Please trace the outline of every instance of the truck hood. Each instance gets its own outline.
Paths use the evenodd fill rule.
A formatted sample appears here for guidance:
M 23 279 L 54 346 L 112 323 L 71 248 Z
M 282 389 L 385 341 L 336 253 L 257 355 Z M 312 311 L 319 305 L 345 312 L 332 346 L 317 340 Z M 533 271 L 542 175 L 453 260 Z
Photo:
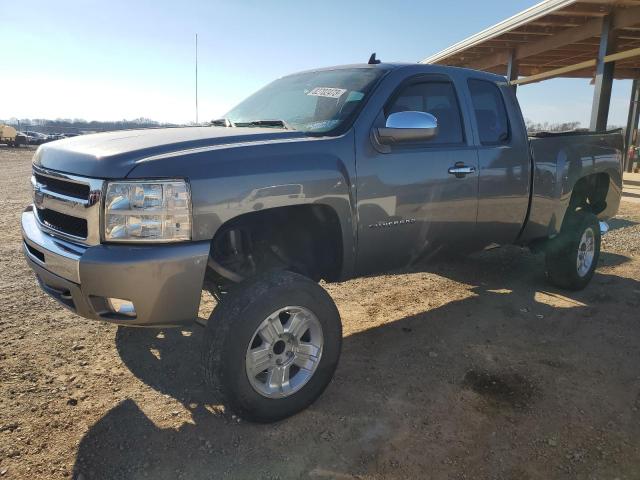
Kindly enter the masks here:
M 245 144 L 256 142 L 275 142 L 305 137 L 305 133 L 281 129 L 267 128 L 188 127 L 154 129 L 132 130 L 86 135 L 52 142 L 40 146 L 34 157 L 34 164 L 44 168 L 87 177 L 104 178 L 124 178 L 142 159 L 184 150 L 221 145 Z

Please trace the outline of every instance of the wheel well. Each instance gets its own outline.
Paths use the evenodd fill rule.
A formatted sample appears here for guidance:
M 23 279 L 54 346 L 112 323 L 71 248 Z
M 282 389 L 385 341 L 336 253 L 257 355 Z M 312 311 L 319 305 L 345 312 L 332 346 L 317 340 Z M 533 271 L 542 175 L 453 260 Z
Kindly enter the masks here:
M 579 209 L 583 210 L 587 210 L 597 215 L 606 209 L 606 201 L 610 182 L 608 173 L 597 173 L 580 178 L 574 186 L 567 213 L 574 212 Z
M 211 282 L 212 274 L 218 285 L 223 285 L 235 276 L 235 282 L 239 277 L 246 278 L 271 269 L 287 269 L 304 275 L 317 281 L 323 279 L 330 281 L 338 279 L 342 266 L 342 233 L 338 216 L 334 209 L 325 205 L 314 204 L 275 208 L 244 214 L 228 221 L 219 228 L 214 237 L 211 244 L 208 278 Z

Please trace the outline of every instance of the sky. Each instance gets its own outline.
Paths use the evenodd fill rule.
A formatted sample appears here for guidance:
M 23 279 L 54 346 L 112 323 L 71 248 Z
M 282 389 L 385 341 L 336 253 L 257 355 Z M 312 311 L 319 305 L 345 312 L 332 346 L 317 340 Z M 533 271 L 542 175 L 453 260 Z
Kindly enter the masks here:
M 195 121 L 195 33 L 199 40 L 199 121 L 220 117 L 247 96 L 278 77 L 301 70 L 334 65 L 366 62 L 373 51 L 384 61 L 416 62 L 537 3 L 533 0 L 458 0 L 454 2 L 402 0 L 372 2 L 366 0 L 309 2 L 282 0 L 263 2 L 255 0 L 214 1 L 114 0 L 52 1 L 30 0 L 28 7 L 8 8 L 17 4 L 10 0 L 0 0 L 0 43 L 3 52 L 0 67 L 0 118 L 80 118 L 90 120 L 118 120 L 145 117 L 164 122 L 183 123 Z M 518 88 L 518 93 L 525 117 L 537 122 L 558 122 L 579 121 L 588 126 L 593 88 L 586 79 L 557 79 Z M 609 121 L 610 125 L 625 125 L 631 85 L 629 81 L 615 81 Z

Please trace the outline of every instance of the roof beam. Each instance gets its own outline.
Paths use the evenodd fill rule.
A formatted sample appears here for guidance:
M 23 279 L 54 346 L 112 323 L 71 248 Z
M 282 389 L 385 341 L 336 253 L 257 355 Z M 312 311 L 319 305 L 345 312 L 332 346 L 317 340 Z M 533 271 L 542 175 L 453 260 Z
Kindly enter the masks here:
M 616 79 L 631 79 L 640 77 L 640 66 L 633 68 L 620 68 L 616 65 L 614 77 Z M 591 66 L 590 68 L 574 71 L 561 75 L 562 78 L 587 78 L 592 79 L 594 70 Z M 540 70 L 536 71 L 528 67 L 520 67 L 520 75 L 525 76 L 529 76 L 540 73 Z M 503 69 L 501 70 L 497 70 L 493 73 L 499 74 L 503 74 Z
M 558 16 L 554 14 L 539 18 L 531 23 L 532 25 L 541 26 L 573 28 L 579 27 L 585 23 L 585 17 L 571 17 Z M 587 18 L 602 18 L 600 17 L 586 17 Z
M 623 29 L 632 27 L 640 23 L 640 5 L 639 7 L 625 8 L 620 8 L 616 9 L 613 13 L 613 23 L 612 27 L 615 30 Z
M 559 27 L 545 27 L 528 24 L 515 29 L 509 31 L 508 34 L 531 35 L 547 35 L 556 34 L 563 29 Z
M 605 15 L 609 13 L 611 9 L 611 5 L 593 4 L 575 4 L 566 7 L 564 9 L 553 12 L 554 15 L 569 16 L 600 16 Z
M 469 68 L 480 70 L 486 70 L 486 69 L 494 66 L 506 64 L 509 58 L 510 53 L 506 50 L 497 52 L 489 56 L 474 62 L 468 65 Z M 516 50 L 514 55 L 515 59 L 519 59 L 518 55 Z
M 540 55 L 557 54 L 565 54 L 570 55 L 573 53 L 578 53 L 588 51 L 597 51 L 600 44 L 581 44 L 575 43 L 569 45 L 563 46 L 556 49 L 546 50 L 534 55 L 528 55 L 520 59 L 523 59 Z M 458 58 L 469 58 L 480 55 L 482 59 L 482 55 L 488 53 L 496 53 L 504 51 L 500 47 L 494 46 L 477 46 L 458 56 L 454 56 L 450 57 L 450 60 Z M 634 41 L 627 40 L 623 43 L 637 43 L 634 39 Z
M 516 85 L 521 85 L 533 83 L 552 78 L 565 75 L 564 74 L 596 67 L 597 59 L 591 59 L 589 60 L 572 65 L 565 66 L 546 71 L 541 73 L 532 75 L 509 82 Z M 610 54 L 604 56 L 604 63 L 609 63 L 621 60 L 640 56 L 640 48 L 636 48 L 627 51 Z
M 529 44 L 517 49 L 516 56 L 520 59 L 547 51 L 555 49 L 597 36 L 601 33 L 602 19 L 599 18 L 590 20 L 580 27 L 570 28 L 554 35 L 534 43 Z
M 551 70 L 538 74 L 522 78 L 515 80 L 510 83 L 517 85 L 523 85 L 533 83 L 552 78 L 564 75 L 564 74 L 588 68 L 595 67 L 596 63 L 595 58 L 587 61 L 572 65 Z
M 626 59 L 640 56 L 640 48 L 633 48 L 635 49 L 628 50 L 607 55 L 603 58 L 605 62 L 614 62 Z
M 515 54 L 515 59 L 520 59 L 575 43 L 599 35 L 602 23 L 601 19 L 597 18 L 589 21 L 580 27 L 566 29 L 554 35 L 545 38 L 534 43 L 528 44 L 516 49 Z M 492 66 L 505 64 L 508 53 L 504 52 L 496 52 L 496 53 L 484 59 L 469 65 L 469 68 L 474 68 L 479 70 L 483 70 Z

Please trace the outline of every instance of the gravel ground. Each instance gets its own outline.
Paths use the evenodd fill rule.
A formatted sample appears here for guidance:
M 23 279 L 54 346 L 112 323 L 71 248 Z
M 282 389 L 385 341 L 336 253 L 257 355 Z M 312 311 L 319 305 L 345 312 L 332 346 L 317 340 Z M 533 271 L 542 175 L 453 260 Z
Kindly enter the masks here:
M 640 210 L 637 204 L 625 203 L 605 238 L 600 267 L 591 285 L 583 292 L 561 292 L 545 284 L 541 258 L 518 248 L 498 249 L 463 259 L 440 260 L 389 275 L 327 285 L 342 314 L 345 336 L 342 359 L 334 381 L 312 408 L 276 425 L 252 425 L 228 416 L 203 387 L 197 367 L 202 330 L 125 330 L 75 317 L 40 292 L 20 253 L 19 217 L 30 196 L 28 181 L 32 151 L 0 148 L 0 478 L 156 479 L 243 478 L 279 479 L 300 478 L 374 479 L 391 478 L 472 479 L 640 479 L 640 321 Z M 211 308 L 211 299 L 205 299 L 202 314 Z

